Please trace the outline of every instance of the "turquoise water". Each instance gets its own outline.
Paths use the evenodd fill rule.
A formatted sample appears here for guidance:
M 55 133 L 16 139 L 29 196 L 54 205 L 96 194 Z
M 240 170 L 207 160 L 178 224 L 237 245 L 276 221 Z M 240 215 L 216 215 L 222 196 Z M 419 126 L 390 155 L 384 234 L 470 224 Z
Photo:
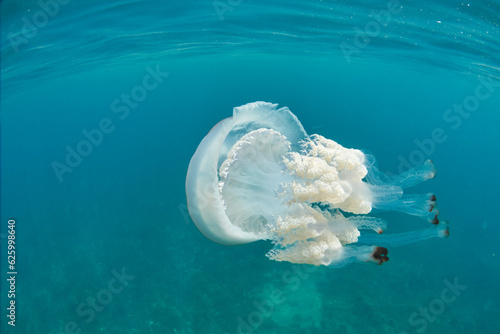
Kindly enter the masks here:
M 387 2 L 349 1 L 115 1 L 103 3 L 96 1 L 9 1 L 1 1 L 2 46 L 1 51 L 1 242 L 1 333 L 498 333 L 500 329 L 500 270 L 498 202 L 500 150 L 500 3 L 496 1 Z M 265 241 L 239 246 L 221 246 L 206 239 L 188 218 L 184 186 L 188 164 L 200 141 L 219 120 L 231 116 L 233 107 L 259 100 L 287 105 L 310 133 L 318 133 L 345 146 L 367 150 L 376 156 L 382 172 L 398 173 L 428 158 L 434 161 L 439 175 L 411 191 L 436 193 L 442 218 L 450 220 L 450 237 L 390 248 L 390 261 L 381 266 L 360 263 L 337 269 L 270 261 L 264 255 L 272 246 Z M 16 220 L 16 328 L 7 324 L 7 240 L 9 218 Z M 421 220 L 394 213 L 385 215 L 391 233 L 420 229 Z M 78 158 L 68 153 L 79 148 L 86 154 Z M 81 143 L 93 137 L 91 146 Z

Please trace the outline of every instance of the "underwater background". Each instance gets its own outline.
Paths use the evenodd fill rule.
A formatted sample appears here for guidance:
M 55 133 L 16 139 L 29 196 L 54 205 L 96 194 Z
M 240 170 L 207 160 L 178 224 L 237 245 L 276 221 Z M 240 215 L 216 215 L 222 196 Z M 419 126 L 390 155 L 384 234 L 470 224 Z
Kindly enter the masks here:
M 9 0 L 1 2 L 1 333 L 289 333 L 500 333 L 499 175 L 500 153 L 500 1 L 283 1 L 273 0 L 141 1 Z M 264 255 L 273 245 L 265 241 L 237 246 L 222 246 L 205 238 L 188 217 L 184 187 L 188 164 L 200 141 L 217 122 L 232 115 L 232 108 L 254 101 L 267 101 L 291 108 L 309 134 L 318 133 L 347 147 L 366 150 L 376 156 L 380 170 L 393 175 L 432 158 L 438 170 L 437 177 L 410 190 L 416 193 L 435 192 L 442 219 L 449 219 L 450 237 L 388 249 L 390 261 L 381 266 L 361 262 L 338 269 L 269 261 Z M 16 327 L 8 324 L 7 244 L 8 220 L 16 220 Z M 381 214 L 389 223 L 387 234 L 422 228 L 422 220 L 397 213 Z M 272 301 L 277 292 L 281 294 L 280 302 Z

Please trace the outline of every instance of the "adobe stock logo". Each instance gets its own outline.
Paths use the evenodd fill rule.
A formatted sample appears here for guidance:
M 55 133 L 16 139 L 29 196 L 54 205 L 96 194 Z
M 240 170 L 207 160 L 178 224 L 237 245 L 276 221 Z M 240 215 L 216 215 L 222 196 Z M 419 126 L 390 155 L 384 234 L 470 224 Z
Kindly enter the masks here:
M 460 103 L 454 103 L 453 106 L 445 110 L 442 115 L 442 119 L 446 126 L 444 127 L 440 126 L 433 129 L 426 138 L 421 139 L 417 138 L 414 141 L 416 148 L 409 153 L 406 157 L 402 155 L 398 155 L 399 164 L 398 169 L 398 173 L 402 173 L 410 169 L 423 163 L 435 153 L 437 148 L 447 140 L 453 132 L 459 130 L 465 121 L 479 111 L 481 105 L 491 98 L 500 87 L 500 82 L 495 76 L 478 77 L 479 82 L 472 93 L 464 97 Z
M 370 15 L 374 19 L 369 21 L 365 25 L 363 30 L 356 26 L 354 30 L 356 33 L 353 39 L 353 45 L 346 42 L 340 43 L 340 47 L 345 59 L 349 64 L 352 61 L 351 57 L 358 54 L 371 43 L 371 39 L 381 34 L 382 29 L 391 23 L 395 15 L 400 14 L 403 9 L 399 1 L 400 0 L 389 0 L 387 3 L 387 9 L 376 11 L 371 11 Z
M 446 311 L 448 305 L 456 301 L 459 296 L 467 289 L 468 285 L 459 284 L 457 277 L 455 277 L 452 284 L 447 278 L 443 282 L 446 287 L 442 289 L 438 297 L 430 301 L 428 305 L 419 307 L 418 312 L 413 312 L 408 319 L 408 323 L 413 327 L 417 333 L 421 333 L 425 332 L 429 325 L 433 323 L 437 318 Z M 402 332 L 398 334 L 411 334 L 407 330 Z
M 306 264 L 293 264 L 290 269 L 284 271 L 281 276 L 282 282 L 286 285 L 282 288 L 276 288 L 265 298 L 261 300 L 253 300 L 251 311 L 244 317 L 238 316 L 236 320 L 237 321 L 237 325 L 233 333 L 240 334 L 252 334 L 257 332 L 260 326 L 262 326 L 266 319 L 271 317 L 279 306 L 285 303 L 287 299 L 287 292 L 293 292 L 300 288 L 301 283 L 309 278 L 311 274 L 315 272 L 319 267 Z M 227 332 L 224 334 L 231 334 Z
M 243 1 L 244 0 L 216 0 L 212 2 L 212 4 L 218 16 L 220 21 L 224 21 L 224 17 L 226 13 L 230 13 L 233 12 L 236 7 L 240 5 Z
M 51 166 L 59 182 L 63 182 L 66 173 L 71 173 L 82 163 L 84 158 L 92 154 L 95 148 L 101 145 L 105 137 L 115 131 L 117 123 L 110 118 L 104 117 L 99 121 L 97 126 L 90 130 L 84 128 L 81 132 L 84 138 L 78 142 L 75 146 L 65 145 L 66 153 L 64 163 L 57 161 L 52 161 Z M 148 94 L 159 86 L 170 73 L 161 71 L 158 64 L 155 69 L 151 65 L 145 68 L 146 72 L 140 84 L 133 87 L 130 92 L 121 94 L 120 97 L 113 100 L 110 105 L 111 112 L 116 115 L 121 122 L 128 118 L 132 110 L 137 108 L 141 102 L 147 98 Z
M 21 29 L 18 33 L 9 33 L 8 38 L 11 45 L 15 52 L 18 53 L 20 45 L 28 44 L 30 40 L 36 36 L 41 28 L 45 27 L 49 22 L 53 18 L 59 13 L 60 5 L 68 4 L 70 0 L 51 0 L 43 1 L 38 1 L 39 9 L 34 11 L 30 18 L 26 15 L 21 18 L 23 25 Z
M 85 302 L 80 303 L 76 308 L 75 312 L 80 317 L 79 321 L 70 320 L 65 324 L 63 330 L 56 333 L 52 332 L 48 334 L 81 334 L 84 330 L 81 321 L 88 325 L 96 319 L 97 314 L 105 310 L 106 306 L 110 304 L 114 299 L 125 290 L 135 278 L 137 276 L 127 274 L 125 266 L 120 271 L 114 270 L 116 269 L 111 270 L 112 277 L 108 281 L 106 285 L 94 295 L 86 298 Z

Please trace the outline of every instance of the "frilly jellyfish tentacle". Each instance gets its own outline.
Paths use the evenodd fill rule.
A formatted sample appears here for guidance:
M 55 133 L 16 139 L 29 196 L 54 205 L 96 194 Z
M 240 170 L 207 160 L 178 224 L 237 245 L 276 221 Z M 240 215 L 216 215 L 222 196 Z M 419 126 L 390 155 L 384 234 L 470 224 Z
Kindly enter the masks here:
M 378 169 L 375 158 L 369 154 L 365 154 L 366 158 L 366 166 L 368 172 L 366 178 L 369 183 L 376 185 L 395 186 L 404 189 L 414 186 L 429 179 L 436 177 L 437 171 L 432 161 L 433 160 L 426 160 L 422 165 L 416 166 L 409 170 L 401 174 L 393 176 L 392 177 L 382 173 Z
M 361 230 L 370 229 L 380 234 L 387 228 L 387 222 L 384 220 L 379 218 L 366 216 L 353 216 L 348 218 L 348 220 L 354 224 L 358 230 Z
M 436 173 L 436 169 L 431 160 L 427 160 L 424 164 L 415 167 L 402 174 L 391 177 L 384 174 L 380 173 L 374 159 L 371 155 L 368 159 L 369 163 L 367 165 L 368 173 L 366 179 L 371 186 L 371 191 L 373 194 L 373 202 L 372 207 L 377 209 L 389 211 L 396 211 L 420 217 L 426 219 L 434 224 L 439 224 L 438 218 L 439 212 L 436 207 L 436 196 L 432 194 L 403 195 L 403 190 L 427 180 L 435 177 Z
M 434 228 L 424 229 L 417 231 L 408 232 L 396 234 L 388 234 L 379 236 L 377 235 L 364 235 L 359 237 L 358 242 L 361 243 L 372 244 L 374 242 L 388 246 L 401 246 L 436 237 L 445 238 L 449 236 L 449 229 L 446 221 L 441 223 L 437 229 Z
M 439 215 L 439 211 L 437 209 L 435 195 L 431 194 L 413 194 L 411 195 L 404 195 L 400 198 L 396 200 L 388 202 L 374 202 L 373 207 L 378 209 L 392 211 L 397 211 L 416 216 L 426 219 L 430 222 L 436 224 L 440 223 L 437 217 Z
M 448 234 L 447 226 L 437 220 L 434 195 L 404 195 L 402 190 L 435 176 L 435 169 L 430 161 L 396 177 L 388 177 L 378 171 L 373 157 L 358 150 L 345 148 L 333 141 L 318 135 L 308 136 L 297 118 L 286 108 L 277 109 L 277 105 L 264 102 L 255 102 L 234 109 L 233 116 L 218 123 L 202 141 L 190 162 L 186 182 L 186 188 L 189 212 L 196 225 L 205 236 L 214 241 L 224 244 L 238 244 L 261 240 L 272 240 L 274 247 L 267 255 L 271 260 L 320 265 L 341 266 L 354 261 L 371 261 L 381 264 L 389 260 L 386 248 L 372 245 L 354 246 L 357 242 L 385 244 L 391 246 L 414 242 L 436 236 L 444 237 Z M 425 218 L 437 225 L 435 229 L 376 238 L 388 226 L 384 220 L 369 215 L 373 208 L 398 211 Z M 363 232 L 363 237 L 360 231 L 372 230 L 378 233 Z

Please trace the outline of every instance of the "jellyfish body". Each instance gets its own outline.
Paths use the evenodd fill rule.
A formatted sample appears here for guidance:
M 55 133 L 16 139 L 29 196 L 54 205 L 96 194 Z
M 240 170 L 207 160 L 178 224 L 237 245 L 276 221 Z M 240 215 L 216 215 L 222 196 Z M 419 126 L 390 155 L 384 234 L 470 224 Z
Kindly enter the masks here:
M 318 265 L 341 266 L 354 261 L 372 261 L 380 264 L 388 260 L 386 248 L 370 244 L 374 241 L 384 246 L 397 246 L 435 237 L 447 237 L 448 231 L 447 224 L 439 221 L 434 194 L 416 195 L 403 195 L 403 190 L 435 176 L 436 172 L 431 160 L 399 176 L 389 177 L 377 171 L 374 158 L 356 149 L 348 149 L 333 141 L 318 135 L 308 135 L 295 115 L 286 107 L 278 109 L 276 103 L 254 102 L 233 109 L 233 116 L 218 123 L 201 142 L 190 162 L 186 180 L 187 201 L 190 215 L 199 230 L 212 241 L 227 245 L 243 244 L 259 240 L 271 240 L 274 246 L 266 255 L 273 260 Z M 408 233 L 378 236 L 387 226 L 384 220 L 369 215 L 373 209 L 398 211 L 423 218 L 434 224 L 431 228 Z M 378 233 L 362 232 L 364 230 L 372 230 Z

